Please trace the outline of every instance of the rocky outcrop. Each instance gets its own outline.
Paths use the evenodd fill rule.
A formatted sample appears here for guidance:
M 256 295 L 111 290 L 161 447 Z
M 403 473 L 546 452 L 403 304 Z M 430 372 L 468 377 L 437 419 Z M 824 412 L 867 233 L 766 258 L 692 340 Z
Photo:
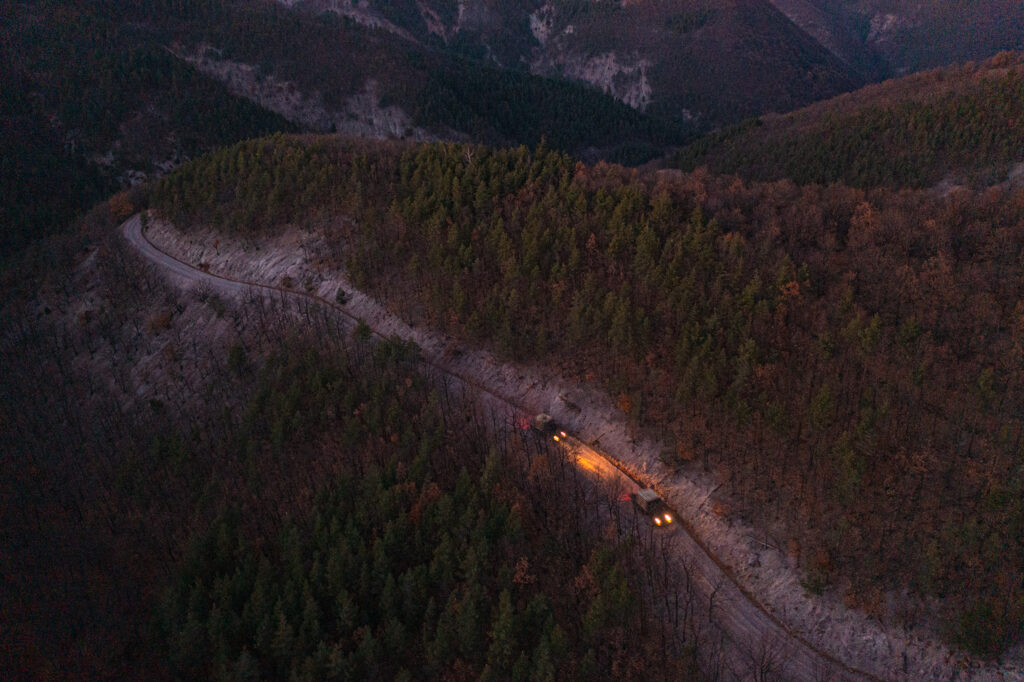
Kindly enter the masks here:
M 647 75 L 652 63 L 646 59 L 635 57 L 622 57 L 613 52 L 606 52 L 592 57 L 567 54 L 556 54 L 538 61 L 534 66 L 535 72 L 547 75 L 552 74 L 589 83 L 633 108 L 644 111 L 650 103 L 653 91 Z
M 216 50 L 206 49 L 194 54 L 178 54 L 202 72 L 223 82 L 232 94 L 245 97 L 309 130 L 317 132 L 338 132 L 346 135 L 382 139 L 410 139 L 424 140 L 435 139 L 429 133 L 412 125 L 411 117 L 399 106 L 380 106 L 377 82 L 367 78 L 363 91 L 349 96 L 340 110 L 327 107 L 318 93 L 303 92 L 293 83 L 280 80 L 271 75 L 262 74 L 256 66 L 220 58 Z

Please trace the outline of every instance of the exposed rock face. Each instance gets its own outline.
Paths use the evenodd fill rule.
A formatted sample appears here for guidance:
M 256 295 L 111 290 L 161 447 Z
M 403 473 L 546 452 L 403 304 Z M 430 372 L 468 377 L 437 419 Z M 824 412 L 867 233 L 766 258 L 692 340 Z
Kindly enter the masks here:
M 588 58 L 580 55 L 554 55 L 552 61 L 542 60 L 533 66 L 540 73 L 556 73 L 562 77 L 583 81 L 594 85 L 633 108 L 643 111 L 650 105 L 653 92 L 647 74 L 652 62 L 641 58 L 621 58 L 614 52 L 607 52 Z
M 654 2 L 596 0 L 584 3 L 523 0 L 513 3 L 496 0 L 419 0 L 390 4 L 382 0 L 278 0 L 284 4 L 314 11 L 333 11 L 369 26 L 389 31 L 425 45 L 441 41 L 457 51 L 511 69 L 528 70 L 538 75 L 586 82 L 632 107 L 683 120 L 702 120 L 709 124 L 726 123 L 768 111 L 785 111 L 862 85 L 860 76 L 798 28 L 766 0 L 661 0 Z M 813 3 L 819 0 L 792 0 Z
M 417 0 L 416 4 L 426 24 L 428 33 L 438 36 L 447 43 L 457 32 L 457 27 L 453 27 L 446 25 L 441 15 L 430 7 L 427 3 L 421 0 Z
M 328 11 L 347 17 L 360 24 L 373 28 L 383 29 L 402 36 L 407 39 L 414 40 L 413 36 L 410 32 L 388 20 L 377 11 L 372 8 L 367 0 L 278 0 L 279 3 L 289 7 L 293 7 L 316 13 Z
M 542 48 L 546 45 L 555 27 L 555 11 L 550 3 L 546 3 L 543 7 L 531 14 L 529 18 L 531 33 Z
M 897 14 L 889 13 L 879 13 L 871 17 L 870 22 L 870 28 L 867 38 L 867 42 L 874 43 L 892 39 L 893 35 L 899 28 L 907 26 L 913 26 L 914 22 Z
M 277 0 L 283 4 L 315 12 L 330 11 L 421 44 L 442 43 L 505 68 L 526 69 L 547 77 L 572 79 L 591 84 L 631 106 L 685 119 L 688 115 L 715 125 L 769 112 L 784 112 L 872 82 L 945 64 L 982 59 L 1004 49 L 1024 49 L 1024 4 L 1017 0 L 988 0 L 984 3 L 951 3 L 946 0 L 601 0 L 573 3 L 544 0 L 408 0 L 402 4 L 383 0 Z
M 232 94 L 245 97 L 307 129 L 319 132 L 339 132 L 347 135 L 381 139 L 405 139 L 429 140 L 434 138 L 424 130 L 414 127 L 408 114 L 397 106 L 380 107 L 376 80 L 367 79 L 363 92 L 347 97 L 341 110 L 328 109 L 318 93 L 302 92 L 295 84 L 262 74 L 256 66 L 219 58 L 215 50 L 205 50 L 195 55 L 179 55 L 202 72 L 223 82 Z

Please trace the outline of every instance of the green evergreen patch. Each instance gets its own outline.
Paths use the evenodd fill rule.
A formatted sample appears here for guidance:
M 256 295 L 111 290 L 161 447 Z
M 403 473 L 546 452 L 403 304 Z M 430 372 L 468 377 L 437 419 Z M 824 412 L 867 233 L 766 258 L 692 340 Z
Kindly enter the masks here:
M 266 537 L 236 506 L 225 507 L 209 530 L 195 537 L 158 609 L 157 626 L 173 671 L 184 678 L 417 679 L 445 677 L 534 680 L 609 677 L 624 666 L 653 671 L 667 647 L 662 633 L 655 648 L 641 634 L 664 628 L 644 609 L 639 576 L 628 566 L 635 549 L 631 541 L 599 537 L 588 511 L 571 506 L 582 490 L 575 475 L 516 434 L 506 435 L 503 455 L 488 447 L 472 425 L 457 434 L 444 425 L 452 420 L 423 379 L 409 372 L 409 352 L 403 345 L 384 341 L 365 368 L 355 374 L 329 355 L 289 351 L 268 363 L 238 432 L 239 455 L 256 459 L 285 457 L 288 441 L 301 440 L 304 433 L 339 434 L 340 472 L 295 519 L 285 520 L 274 537 Z M 686 655 L 651 675 L 654 679 L 678 679 L 694 661 Z

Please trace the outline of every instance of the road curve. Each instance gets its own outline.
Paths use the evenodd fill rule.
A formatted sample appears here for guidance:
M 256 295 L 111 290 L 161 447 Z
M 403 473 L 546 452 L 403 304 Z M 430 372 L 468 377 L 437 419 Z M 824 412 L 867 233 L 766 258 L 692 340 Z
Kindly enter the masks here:
M 877 676 L 854 668 L 812 644 L 771 615 L 756 599 L 741 586 L 727 566 L 717 559 L 683 519 L 676 514 L 679 523 L 658 531 L 674 533 L 680 561 L 688 567 L 691 580 L 713 610 L 714 621 L 753 659 L 744 663 L 757 667 L 755 659 L 767 648 L 772 655 L 772 679 L 799 680 L 879 680 Z M 234 297 L 261 290 L 314 299 L 352 321 L 359 319 L 348 310 L 316 295 L 258 283 L 243 282 L 215 275 L 195 268 L 158 249 L 145 235 L 140 215 L 135 215 L 122 225 L 123 235 L 140 254 L 163 269 L 183 286 L 201 284 L 220 294 Z M 593 448 L 570 436 L 561 442 L 575 463 L 590 474 L 606 481 L 619 489 L 636 490 L 640 484 L 627 473 L 615 458 Z M 521 414 L 531 414 L 533 410 L 508 396 L 514 394 L 498 380 L 491 382 L 474 377 L 453 367 L 457 360 L 451 360 L 439 347 L 423 348 L 423 361 L 464 384 L 488 394 Z M 376 336 L 387 337 L 398 335 L 411 340 L 411 328 L 390 316 L 386 311 L 377 310 L 365 320 Z

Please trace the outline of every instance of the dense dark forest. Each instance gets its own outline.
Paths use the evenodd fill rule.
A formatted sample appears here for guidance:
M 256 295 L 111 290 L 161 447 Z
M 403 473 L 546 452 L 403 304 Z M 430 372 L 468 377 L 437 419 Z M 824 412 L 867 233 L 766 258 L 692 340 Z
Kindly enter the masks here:
M 677 152 L 673 164 L 688 171 L 703 165 L 716 173 L 734 173 L 751 180 L 791 180 L 800 184 L 837 182 L 856 187 L 929 187 L 949 176 L 958 182 L 984 186 L 1004 180 L 1012 164 L 1021 160 L 1024 132 L 1018 122 L 1024 114 L 1024 64 L 1019 56 L 1005 52 L 980 65 L 947 68 L 888 83 L 775 119 L 752 120 L 711 133 Z
M 755 524 L 781 528 L 803 565 L 810 591 L 841 584 L 847 602 L 873 614 L 885 611 L 884 592 L 906 588 L 938 599 L 952 640 L 981 655 L 995 656 L 1020 639 L 1024 597 L 1020 565 L 1024 562 L 1020 402 L 1022 209 L 1018 190 L 957 191 L 948 197 L 778 183 L 748 184 L 703 173 L 640 172 L 602 164 L 589 168 L 547 148 L 496 151 L 458 144 L 372 147 L 323 139 L 276 138 L 224 149 L 172 174 L 154 190 L 153 204 L 180 224 L 210 223 L 254 236 L 280 225 L 343 214 L 356 220 L 333 222 L 337 256 L 359 283 L 376 291 L 412 320 L 425 321 L 515 359 L 544 360 L 569 375 L 601 383 L 638 424 L 654 429 L 675 446 L 670 462 L 714 470 Z M 910 602 L 900 617 L 912 622 L 925 616 Z
M 260 678 L 345 679 L 421 679 L 427 677 L 506 679 L 607 678 L 624 669 L 642 670 L 655 679 L 679 679 L 695 661 L 679 657 L 684 642 L 665 648 L 672 634 L 641 608 L 644 598 L 631 542 L 601 540 L 600 498 L 588 495 L 564 458 L 540 445 L 532 434 L 491 434 L 460 413 L 446 413 L 445 400 L 416 375 L 390 366 L 410 349 L 385 343 L 375 351 L 384 373 L 368 383 L 330 357 L 312 353 L 267 365 L 269 378 L 257 390 L 244 423 L 267 423 L 270 431 L 249 445 L 293 441 L 293 429 L 307 429 L 331 440 L 341 473 L 300 522 L 286 521 L 277 538 L 247 538 L 236 515 L 222 518 L 194 544 L 172 589 L 164 595 L 160 618 L 173 667 L 186 678 L 259 674 Z M 337 430 L 295 421 L 323 408 L 337 415 Z

